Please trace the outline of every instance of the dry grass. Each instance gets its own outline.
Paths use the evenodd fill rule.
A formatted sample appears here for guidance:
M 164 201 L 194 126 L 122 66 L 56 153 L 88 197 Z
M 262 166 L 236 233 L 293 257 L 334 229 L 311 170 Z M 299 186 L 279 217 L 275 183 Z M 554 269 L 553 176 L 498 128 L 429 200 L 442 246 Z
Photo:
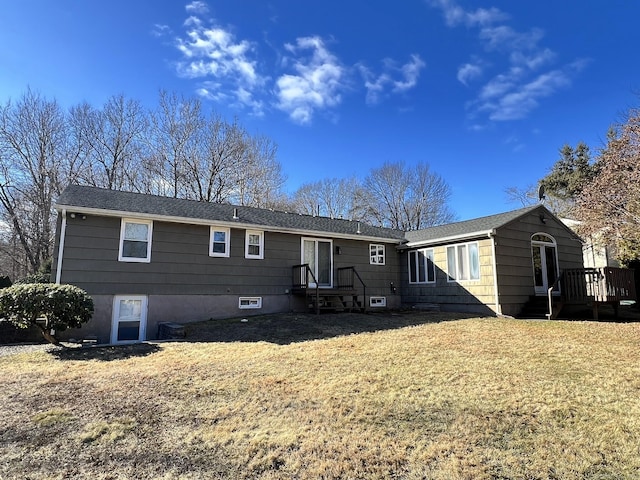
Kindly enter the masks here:
M 207 478 L 279 478 L 528 479 L 640 479 L 640 323 L 553 322 L 494 319 L 465 319 L 433 323 L 450 317 L 413 314 L 379 319 L 383 326 L 398 324 L 407 327 L 375 331 L 376 317 L 343 315 L 338 318 L 353 334 L 342 336 L 333 317 L 262 318 L 203 327 L 202 341 L 119 348 L 84 349 L 67 353 L 35 353 L 0 357 L 0 478 L 84 478 L 107 479 L 132 478 L 192 479 Z M 298 321 L 306 335 L 324 339 L 297 341 L 290 324 Z M 270 341 L 257 341 L 259 331 L 270 331 Z M 232 341 L 237 337 L 249 337 L 251 341 Z M 309 333 L 309 324 L 320 330 Z

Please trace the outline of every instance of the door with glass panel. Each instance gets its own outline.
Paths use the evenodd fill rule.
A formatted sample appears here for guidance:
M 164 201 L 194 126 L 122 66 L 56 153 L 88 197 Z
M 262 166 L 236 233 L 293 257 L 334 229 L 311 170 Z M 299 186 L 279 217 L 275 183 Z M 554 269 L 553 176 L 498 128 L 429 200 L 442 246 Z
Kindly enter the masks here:
M 544 234 L 536 234 L 532 236 L 532 252 L 534 283 L 535 291 L 536 295 L 547 295 L 548 289 L 553 286 L 558 276 L 558 272 L 557 249 L 555 241 L 551 236 Z M 559 293 L 559 285 L 554 285 L 554 293 Z
M 139 342 L 145 340 L 147 313 L 147 296 L 115 296 L 114 301 L 111 335 L 111 343 L 126 343 Z
M 332 241 L 328 240 L 302 238 L 302 264 L 308 264 L 317 284 L 310 275 L 307 280 L 309 287 L 314 288 L 317 286 L 322 287 L 332 287 L 333 279 L 332 270 L 333 272 Z

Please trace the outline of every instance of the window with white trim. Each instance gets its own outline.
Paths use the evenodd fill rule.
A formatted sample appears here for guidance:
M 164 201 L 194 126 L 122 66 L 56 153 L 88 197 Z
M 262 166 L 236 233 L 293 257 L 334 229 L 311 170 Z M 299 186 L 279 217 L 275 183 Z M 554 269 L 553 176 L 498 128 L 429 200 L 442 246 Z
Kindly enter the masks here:
M 118 260 L 125 262 L 144 262 L 149 263 L 151 256 L 151 246 L 153 222 L 149 220 L 143 220 L 127 219 L 123 218 L 121 222 L 121 228 Z
M 409 283 L 434 283 L 436 280 L 436 275 L 434 259 L 434 253 L 433 249 L 420 249 L 422 250 L 409 251 L 408 257 L 409 261 Z
M 469 243 L 456 245 L 447 247 L 447 265 L 448 281 L 476 280 L 480 280 L 479 251 L 478 242 Z
M 264 259 L 264 231 L 258 231 L 246 230 L 245 251 L 245 258 L 250 259 Z
M 370 264 L 381 265 L 385 265 L 385 245 L 381 244 L 370 244 Z
M 386 307 L 386 297 L 382 296 L 374 296 L 370 297 L 370 307 Z
M 239 309 L 260 309 L 262 306 L 262 297 L 239 297 Z
M 229 257 L 230 239 L 230 229 L 222 227 L 210 226 L 210 242 L 209 255 L 215 257 Z

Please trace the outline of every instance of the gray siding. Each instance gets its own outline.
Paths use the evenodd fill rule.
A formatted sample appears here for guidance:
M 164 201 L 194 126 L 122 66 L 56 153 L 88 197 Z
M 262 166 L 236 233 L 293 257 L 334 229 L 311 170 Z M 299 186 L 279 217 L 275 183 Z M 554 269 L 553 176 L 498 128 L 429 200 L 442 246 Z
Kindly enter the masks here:
M 292 267 L 301 263 L 302 235 L 265 231 L 264 236 L 264 259 L 245 259 L 245 229 L 230 229 L 230 257 L 209 257 L 209 226 L 154 221 L 150 263 L 118 262 L 118 255 L 121 218 L 88 215 L 85 219 L 68 217 L 63 256 L 61 282 L 77 285 L 99 300 L 96 310 L 95 325 L 102 338 L 110 323 L 113 295 L 147 295 L 149 299 L 148 338 L 154 338 L 154 325 L 162 321 L 189 321 L 305 309 L 304 301 L 291 295 L 292 279 Z M 367 286 L 367 295 L 386 296 L 388 306 L 400 306 L 399 290 L 394 294 L 390 285 L 399 286 L 399 262 L 395 243 L 385 244 L 386 265 L 369 265 L 369 242 L 349 239 L 333 239 L 334 281 L 336 269 L 354 266 Z M 239 310 L 237 301 L 240 296 L 263 296 L 263 308 L 258 310 Z M 53 273 L 55 279 L 58 248 L 56 244 Z M 324 236 L 305 237 L 310 238 L 332 239 Z M 341 254 L 335 253 L 339 246 Z M 59 219 L 57 240 L 60 231 Z
M 544 233 L 553 237 L 557 243 L 558 262 L 560 271 L 569 268 L 582 268 L 583 264 L 582 255 L 582 245 L 579 239 L 563 224 L 547 214 L 543 224 L 538 211 L 534 211 L 498 229 L 496 236 L 496 254 L 498 281 L 498 294 L 503 314 L 516 315 L 521 311 L 523 306 L 535 292 L 533 277 L 533 267 L 531 245 L 531 236 L 537 233 Z

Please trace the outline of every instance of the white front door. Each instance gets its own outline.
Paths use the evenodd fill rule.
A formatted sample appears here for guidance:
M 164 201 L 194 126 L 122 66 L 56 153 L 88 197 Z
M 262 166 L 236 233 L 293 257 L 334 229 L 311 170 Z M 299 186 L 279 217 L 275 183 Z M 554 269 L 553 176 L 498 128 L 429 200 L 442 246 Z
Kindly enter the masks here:
M 326 240 L 302 238 L 302 264 L 308 264 L 317 282 L 317 286 L 322 287 L 332 287 L 332 273 L 333 269 L 332 240 Z M 309 287 L 316 288 L 316 283 L 313 278 L 309 278 L 308 283 Z
M 558 272 L 557 249 L 554 239 L 547 235 L 537 234 L 532 237 L 532 256 L 533 262 L 534 284 L 536 295 L 547 295 L 549 289 L 555 282 L 558 277 Z M 559 288 L 557 284 L 554 289 L 554 292 L 559 292 Z
M 130 343 L 145 341 L 147 313 L 147 297 L 139 295 L 128 295 L 124 296 L 115 296 L 114 300 L 112 326 L 111 331 L 111 343 Z

